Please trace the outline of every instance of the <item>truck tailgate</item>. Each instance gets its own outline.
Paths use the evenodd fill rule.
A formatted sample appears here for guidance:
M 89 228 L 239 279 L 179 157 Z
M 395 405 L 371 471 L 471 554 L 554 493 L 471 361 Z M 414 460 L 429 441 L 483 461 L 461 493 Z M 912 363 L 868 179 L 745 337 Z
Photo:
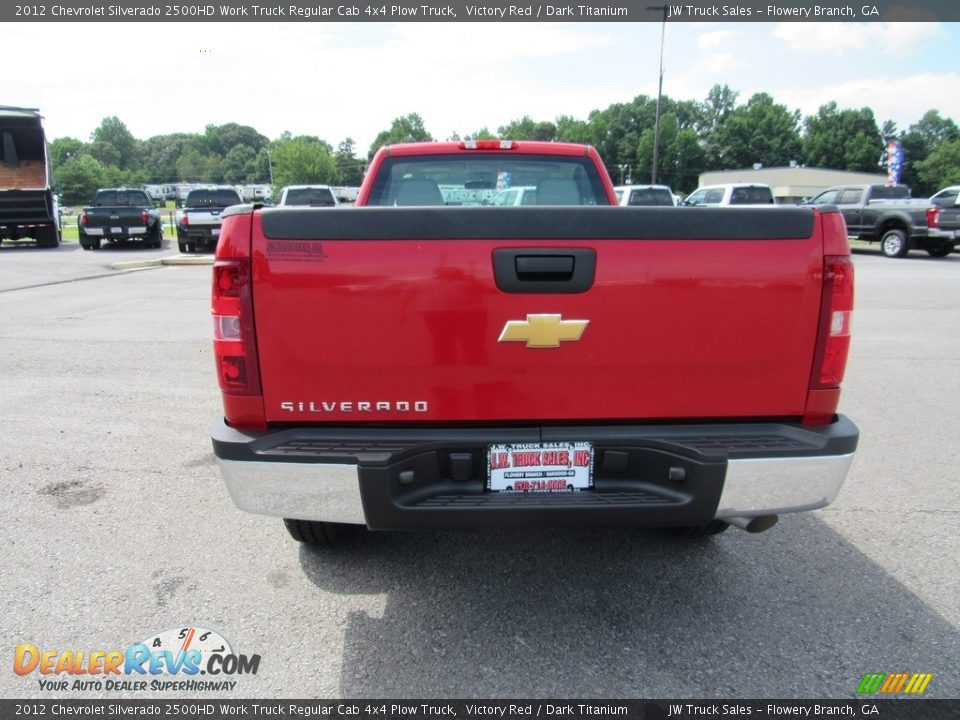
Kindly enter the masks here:
M 790 417 L 803 415 L 810 379 L 820 309 L 824 251 L 819 215 L 809 209 L 605 208 L 365 208 L 337 210 L 281 209 L 254 212 L 252 225 L 253 297 L 256 329 L 266 422 L 447 422 L 684 419 Z M 571 265 L 582 268 L 595 264 L 586 286 L 578 287 L 566 274 Z

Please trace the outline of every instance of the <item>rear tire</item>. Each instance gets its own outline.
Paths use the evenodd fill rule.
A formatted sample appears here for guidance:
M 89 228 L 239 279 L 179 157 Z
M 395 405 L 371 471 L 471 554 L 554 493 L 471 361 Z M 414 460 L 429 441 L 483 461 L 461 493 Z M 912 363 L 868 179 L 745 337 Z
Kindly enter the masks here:
M 897 228 L 893 228 L 884 232 L 881 238 L 881 250 L 883 255 L 890 258 L 902 258 L 906 256 L 910 249 L 910 244 L 904 231 Z
M 100 250 L 101 246 L 101 239 L 98 238 L 93 240 L 90 243 L 90 247 L 94 250 Z
M 332 545 L 356 536 L 363 526 L 339 523 L 312 521 L 284 518 L 283 522 L 292 538 L 296 541 L 310 545 L 321 546 Z
M 37 247 L 42 248 L 54 248 L 58 246 L 60 241 L 59 232 L 54 226 L 49 228 L 44 228 L 39 231 L 36 238 Z
M 151 246 L 158 249 L 162 247 L 163 233 L 161 225 L 158 223 L 155 227 L 152 233 L 151 238 Z
M 716 535 L 726 531 L 729 526 L 727 522 L 720 520 L 713 520 L 705 525 L 673 527 L 666 528 L 669 533 L 677 536 L 689 538 L 704 537 Z
M 931 257 L 940 258 L 948 256 L 955 248 L 955 243 L 947 241 L 941 241 L 931 245 L 926 248 L 927 252 Z

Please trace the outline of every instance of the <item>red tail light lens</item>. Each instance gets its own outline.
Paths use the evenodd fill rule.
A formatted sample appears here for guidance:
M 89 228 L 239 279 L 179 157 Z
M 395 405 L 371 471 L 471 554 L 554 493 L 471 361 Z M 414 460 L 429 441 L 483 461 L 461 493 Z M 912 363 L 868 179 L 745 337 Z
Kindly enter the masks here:
M 257 360 L 249 264 L 249 260 L 218 260 L 213 268 L 212 306 L 214 345 L 219 385 L 225 394 L 242 395 L 260 395 L 259 369 Z
M 149 221 L 149 216 L 148 212 L 144 210 L 141 215 L 141 220 L 144 225 L 146 225 Z
M 823 293 L 818 341 L 811 383 L 811 388 L 837 388 L 842 381 L 847 363 L 850 341 L 850 328 L 854 299 L 854 270 L 850 256 L 826 256 L 824 260 Z
M 931 228 L 935 228 L 939 226 L 939 220 L 940 210 L 937 206 L 928 208 L 926 213 L 927 219 L 927 225 Z
M 84 226 L 86 226 L 88 222 L 88 216 L 86 212 L 80 214 L 80 224 Z
M 190 224 L 189 223 L 188 215 L 184 212 L 181 218 L 181 226 L 186 227 Z

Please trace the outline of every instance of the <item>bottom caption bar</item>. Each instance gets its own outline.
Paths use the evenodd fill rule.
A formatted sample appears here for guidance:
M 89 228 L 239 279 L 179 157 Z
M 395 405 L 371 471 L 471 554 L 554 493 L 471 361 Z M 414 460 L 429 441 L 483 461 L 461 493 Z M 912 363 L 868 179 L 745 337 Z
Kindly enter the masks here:
M 568 718 L 580 720 L 604 720 L 611 717 L 626 720 L 701 720 L 705 718 L 747 719 L 788 718 L 879 718 L 885 720 L 960 720 L 960 700 L 926 700 L 917 698 L 900 700 L 726 700 L 722 701 L 656 700 L 492 700 L 362 700 L 339 701 L 317 700 L 181 700 L 52 700 L 0 700 L 0 718 L 129 718 L 134 717 L 179 718 L 185 720 L 232 718 L 316 718 L 334 720 L 409 720 L 413 718 L 428 720 L 516 720 Z

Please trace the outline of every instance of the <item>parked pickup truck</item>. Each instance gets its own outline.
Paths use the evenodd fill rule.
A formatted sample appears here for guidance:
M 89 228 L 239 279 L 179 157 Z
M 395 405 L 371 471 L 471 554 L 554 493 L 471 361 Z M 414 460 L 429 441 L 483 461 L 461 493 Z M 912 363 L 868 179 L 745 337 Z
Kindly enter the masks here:
M 226 211 L 212 277 L 213 345 L 224 410 L 212 426 L 212 444 L 233 502 L 246 511 L 282 517 L 295 540 L 328 543 L 360 525 L 375 530 L 589 524 L 671 527 L 692 535 L 715 534 L 732 524 L 755 533 L 770 528 L 781 514 L 824 507 L 836 497 L 855 453 L 859 430 L 836 410 L 847 356 L 853 296 L 853 270 L 842 218 L 835 210 L 788 207 L 766 209 L 619 207 L 609 178 L 595 149 L 563 143 L 471 141 L 390 146 L 376 153 L 353 210 L 237 207 Z M 537 206 L 492 207 L 481 202 L 506 172 L 518 186 L 536 186 Z M 477 205 L 463 204 L 473 190 Z
M 659 185 L 624 185 L 615 187 L 615 192 L 618 199 L 618 204 L 622 206 L 676 206 L 675 196 L 669 186 Z
M 109 188 L 98 190 L 90 206 L 83 209 L 78 216 L 78 231 L 79 243 L 84 250 L 99 250 L 103 241 L 124 241 L 134 239 L 143 241 L 148 247 L 160 248 L 163 240 L 163 226 L 161 216 L 149 194 L 141 189 Z
M 177 236 L 179 251 L 184 254 L 203 248 L 216 246 L 220 232 L 223 212 L 227 207 L 243 203 L 240 196 L 234 187 L 214 187 L 191 190 L 187 196 L 185 207 L 177 212 Z
M 281 191 L 278 205 L 285 206 L 330 207 L 336 207 L 338 203 L 337 199 L 329 185 L 293 185 L 283 187 Z
M 960 203 L 957 198 L 960 193 L 960 186 L 949 186 L 933 195 L 930 199 L 930 207 L 927 212 L 928 235 L 931 241 L 940 241 L 937 249 L 939 256 L 945 256 L 956 249 L 957 244 L 960 240 Z
M 951 251 L 942 252 L 940 240 L 928 236 L 927 213 L 930 203 L 924 199 L 911 199 L 909 186 L 901 185 L 865 185 L 838 186 L 827 189 L 804 204 L 814 206 L 835 205 L 843 215 L 850 237 L 873 242 L 879 241 L 883 255 L 893 258 L 905 257 L 912 248 L 924 249 L 933 257 L 943 257 Z

